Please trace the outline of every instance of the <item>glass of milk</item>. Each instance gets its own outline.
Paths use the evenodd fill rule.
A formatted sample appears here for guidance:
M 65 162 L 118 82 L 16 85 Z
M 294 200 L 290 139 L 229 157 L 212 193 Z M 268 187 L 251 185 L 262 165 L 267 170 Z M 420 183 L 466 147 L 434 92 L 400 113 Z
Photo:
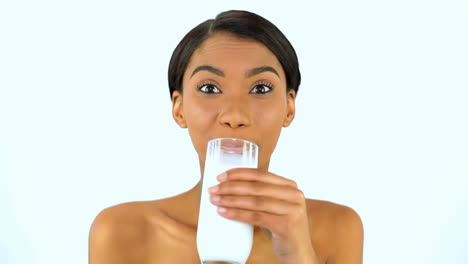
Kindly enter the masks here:
M 214 263 L 222 263 L 241 264 L 245 263 L 251 251 L 253 239 L 253 226 L 242 222 L 232 220 L 225 218 L 218 214 L 216 206 L 211 203 L 208 188 L 218 184 L 216 176 L 227 170 L 234 168 L 257 168 L 258 164 L 258 146 L 254 143 L 242 139 L 230 138 L 218 138 L 209 141 L 207 147 L 202 187 L 199 216 L 197 234 L 197 247 L 199 255 L 203 264 Z

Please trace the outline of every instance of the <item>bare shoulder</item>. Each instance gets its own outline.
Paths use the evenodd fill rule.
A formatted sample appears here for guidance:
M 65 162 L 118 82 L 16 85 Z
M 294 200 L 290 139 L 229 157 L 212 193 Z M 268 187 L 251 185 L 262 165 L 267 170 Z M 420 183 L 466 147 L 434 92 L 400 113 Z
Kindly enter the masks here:
M 355 210 L 350 207 L 343 205 L 323 200 L 307 199 L 308 212 L 312 215 L 310 216 L 314 218 L 318 217 L 328 222 L 332 221 L 336 224 L 341 225 L 355 225 L 362 226 L 361 219 L 359 215 Z
M 89 264 L 97 263 L 101 264 L 112 263 L 144 263 L 146 256 L 146 241 L 150 239 L 153 231 L 148 220 L 148 211 L 154 212 L 156 210 L 148 210 L 149 202 L 130 202 L 117 205 L 104 209 L 96 216 L 91 227 L 89 235 Z
M 327 263 L 331 264 L 338 263 L 362 263 L 363 247 L 363 238 L 364 234 L 361 218 L 355 210 L 347 206 L 326 201 L 307 199 L 307 205 L 311 228 L 316 237 L 313 240 L 321 241 L 320 245 L 327 253 Z

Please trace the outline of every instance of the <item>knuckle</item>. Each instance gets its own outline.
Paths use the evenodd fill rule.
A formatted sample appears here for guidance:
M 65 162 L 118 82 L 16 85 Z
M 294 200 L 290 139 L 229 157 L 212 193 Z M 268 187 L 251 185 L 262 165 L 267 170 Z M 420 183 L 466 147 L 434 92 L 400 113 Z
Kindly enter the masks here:
M 227 216 L 231 218 L 235 218 L 238 217 L 239 214 L 237 210 L 235 209 L 230 209 L 227 214 Z
M 225 182 L 219 185 L 222 186 L 223 186 L 223 191 L 226 192 L 230 192 L 239 188 L 239 185 L 237 181 L 228 181 L 230 182 Z
M 305 199 L 305 195 L 303 191 L 299 189 L 295 189 L 294 192 L 294 200 L 297 202 L 302 204 Z
M 253 200 L 253 206 L 256 208 L 263 208 L 263 207 L 265 203 L 264 199 L 260 197 L 254 197 Z
M 289 184 L 290 183 L 292 187 L 297 188 L 298 187 L 297 182 L 293 180 L 289 180 Z
M 251 219 L 253 223 L 260 223 L 262 219 L 262 214 L 258 212 L 252 212 L 250 215 L 250 219 Z
M 233 201 L 232 197 L 228 196 L 221 196 L 220 199 L 219 203 L 220 202 L 222 204 L 228 205 L 229 204 L 233 204 L 234 200 Z
M 298 197 L 302 200 L 306 199 L 305 198 L 305 195 L 303 191 L 298 189 Z
M 247 188 L 249 188 L 252 192 L 257 193 L 259 193 L 261 189 L 261 187 L 258 183 L 254 182 L 248 182 L 247 184 Z
M 295 205 L 293 211 L 294 209 L 294 215 L 297 217 L 302 217 L 305 210 L 304 210 L 303 206 L 299 205 Z
M 303 210 L 302 206 L 298 205 L 293 205 L 291 209 L 290 214 L 292 216 L 291 219 L 295 219 L 294 220 L 302 216 L 303 212 Z
M 250 222 L 256 224 L 261 222 L 262 220 L 262 214 L 258 212 L 254 211 L 250 213 L 249 214 L 248 219 L 249 217 Z
M 230 183 L 228 182 L 222 182 L 224 183 L 219 183 L 218 186 L 218 192 L 222 193 L 223 192 L 227 190 L 229 186 Z
M 259 178 L 264 177 L 265 176 L 264 172 L 260 171 L 261 170 L 256 170 L 255 173 L 256 173 L 256 177 Z

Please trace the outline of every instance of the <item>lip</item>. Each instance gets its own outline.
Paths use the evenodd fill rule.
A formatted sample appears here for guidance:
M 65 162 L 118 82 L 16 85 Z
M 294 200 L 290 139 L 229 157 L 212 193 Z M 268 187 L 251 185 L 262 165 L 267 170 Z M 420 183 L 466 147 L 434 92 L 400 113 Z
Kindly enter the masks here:
M 235 137 L 221 137 L 217 138 L 214 138 L 210 140 L 219 139 L 223 140 L 222 144 L 220 144 L 221 149 L 224 151 L 232 153 L 242 153 L 247 145 L 245 141 L 247 141 L 254 144 L 258 146 L 255 142 L 247 139 Z
M 240 153 L 243 151 L 245 143 L 243 140 L 235 139 L 231 140 L 225 139 L 227 140 L 223 140 L 223 142 L 221 145 L 221 149 L 225 150 L 223 151 L 231 152 Z
M 224 142 L 223 145 L 230 147 L 242 147 L 244 143 L 242 142 L 245 141 L 258 145 L 255 140 L 250 139 L 242 137 L 228 137 L 224 136 L 226 137 L 213 137 L 208 139 L 208 141 L 214 140 L 217 139 L 228 139 L 232 141 L 228 142 Z
M 233 147 L 225 146 L 221 146 L 222 150 L 229 152 L 237 152 L 235 153 L 241 152 L 243 151 L 243 147 Z
M 244 145 L 244 141 L 235 139 L 233 140 L 224 140 L 224 142 L 222 144 L 223 147 L 230 148 L 242 148 Z

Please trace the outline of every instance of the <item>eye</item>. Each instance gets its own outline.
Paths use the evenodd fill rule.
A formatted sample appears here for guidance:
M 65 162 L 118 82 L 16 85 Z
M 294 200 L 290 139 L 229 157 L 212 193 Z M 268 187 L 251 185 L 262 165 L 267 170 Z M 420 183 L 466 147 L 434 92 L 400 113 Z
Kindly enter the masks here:
M 198 90 L 204 93 L 209 94 L 216 94 L 221 93 L 220 89 L 215 86 L 214 84 L 210 83 L 203 83 L 199 85 L 198 86 Z
M 273 85 L 269 83 L 260 82 L 260 83 L 255 84 L 250 93 L 257 94 L 265 94 L 271 92 L 273 89 Z

